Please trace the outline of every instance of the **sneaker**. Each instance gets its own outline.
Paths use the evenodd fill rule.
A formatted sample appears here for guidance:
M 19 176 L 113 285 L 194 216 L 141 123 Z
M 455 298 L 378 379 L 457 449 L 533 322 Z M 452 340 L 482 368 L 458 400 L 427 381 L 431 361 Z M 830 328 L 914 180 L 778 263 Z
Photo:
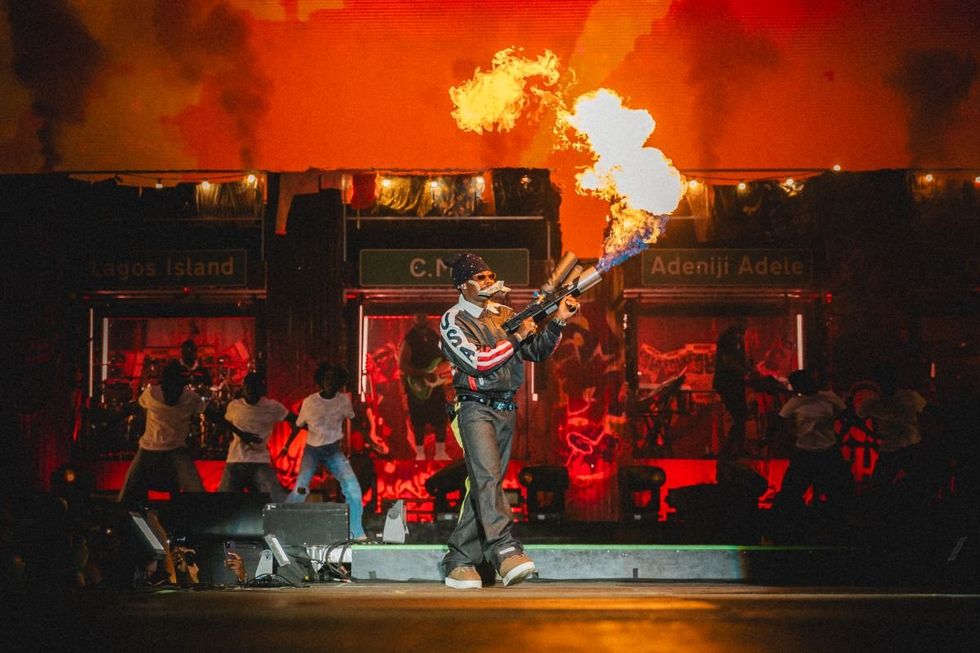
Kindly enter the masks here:
M 534 562 L 529 556 L 523 553 L 520 553 L 506 558 L 502 561 L 498 572 L 505 586 L 515 585 L 525 580 L 531 575 L 537 572 Z
M 445 584 L 450 587 L 456 589 L 478 589 L 482 588 L 482 580 L 480 575 L 473 566 L 466 565 L 455 567 L 445 578 Z

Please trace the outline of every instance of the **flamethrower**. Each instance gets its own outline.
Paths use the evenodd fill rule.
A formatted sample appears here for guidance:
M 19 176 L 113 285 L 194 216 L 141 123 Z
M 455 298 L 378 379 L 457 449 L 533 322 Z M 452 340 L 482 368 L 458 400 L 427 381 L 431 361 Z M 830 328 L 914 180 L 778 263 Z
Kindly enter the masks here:
M 538 324 L 558 310 L 560 303 L 567 297 L 577 297 L 599 283 L 602 278 L 594 265 L 584 270 L 577 264 L 578 260 L 574 253 L 568 251 L 561 259 L 548 279 L 542 286 L 535 300 L 524 309 L 514 315 L 504 323 L 504 329 L 509 334 L 515 333 L 526 319 L 532 318 Z

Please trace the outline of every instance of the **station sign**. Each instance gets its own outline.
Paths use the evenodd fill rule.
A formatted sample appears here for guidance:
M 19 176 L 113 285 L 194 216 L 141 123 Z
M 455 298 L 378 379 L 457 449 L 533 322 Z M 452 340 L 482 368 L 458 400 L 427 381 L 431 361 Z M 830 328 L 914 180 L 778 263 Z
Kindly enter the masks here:
M 86 264 L 86 287 L 103 290 L 182 288 L 186 286 L 199 287 L 241 287 L 246 285 L 247 273 L 247 251 L 243 249 L 228 250 L 181 250 L 92 256 Z
M 529 249 L 454 249 L 440 250 L 418 249 L 365 249 L 360 251 L 359 264 L 359 284 L 363 287 L 398 287 L 431 286 L 447 287 L 451 285 L 451 268 L 443 261 L 464 250 L 479 255 L 508 286 L 526 286 L 529 282 Z
M 656 287 L 682 286 L 773 287 L 800 287 L 812 284 L 813 268 L 811 251 L 805 250 L 778 249 L 649 249 L 642 252 L 641 258 L 642 272 L 641 282 L 643 286 Z

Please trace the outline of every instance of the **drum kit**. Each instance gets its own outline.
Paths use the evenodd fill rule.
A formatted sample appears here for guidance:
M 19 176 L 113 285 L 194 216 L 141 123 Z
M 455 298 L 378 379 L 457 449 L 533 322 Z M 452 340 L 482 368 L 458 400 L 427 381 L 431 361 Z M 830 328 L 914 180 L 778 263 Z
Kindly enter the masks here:
M 116 376 L 107 378 L 100 384 L 98 398 L 88 410 L 87 428 L 91 445 L 99 453 L 108 454 L 134 451 L 145 429 L 146 411 L 137 403 L 144 390 L 160 378 L 166 359 L 147 357 L 140 378 Z M 191 420 L 186 444 L 198 458 L 224 458 L 232 435 L 218 417 L 223 416 L 227 406 L 239 393 L 244 375 L 254 370 L 253 360 L 239 362 L 220 355 L 212 365 L 201 366 L 209 373 L 211 382 L 190 382 L 187 387 L 208 402 L 206 410 Z

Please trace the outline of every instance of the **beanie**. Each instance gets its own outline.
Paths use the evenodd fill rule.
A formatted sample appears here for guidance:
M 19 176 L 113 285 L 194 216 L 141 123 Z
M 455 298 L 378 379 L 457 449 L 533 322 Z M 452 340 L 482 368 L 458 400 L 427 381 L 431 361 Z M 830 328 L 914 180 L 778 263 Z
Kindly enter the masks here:
M 468 253 L 461 253 L 443 261 L 452 269 L 452 282 L 454 287 L 459 287 L 476 274 L 483 271 L 491 269 L 479 255 Z

